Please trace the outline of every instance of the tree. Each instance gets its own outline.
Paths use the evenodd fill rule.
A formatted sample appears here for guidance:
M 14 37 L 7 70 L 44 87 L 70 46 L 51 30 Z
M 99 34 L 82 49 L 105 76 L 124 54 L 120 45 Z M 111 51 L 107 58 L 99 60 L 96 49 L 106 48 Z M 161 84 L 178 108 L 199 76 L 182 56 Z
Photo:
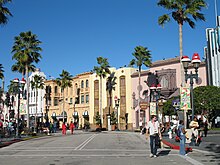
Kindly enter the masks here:
M 0 79 L 3 79 L 4 77 L 4 73 L 3 75 L 4 72 L 2 64 L 0 64 Z
M 216 116 L 219 115 L 220 115 L 220 87 L 212 86 L 200 86 L 195 88 L 194 87 L 193 93 L 194 97 L 194 101 L 195 113 L 198 114 L 203 114 L 207 115 L 208 119 L 214 123 L 213 121 Z
M 26 32 L 21 32 L 20 35 L 15 37 L 14 40 L 14 44 L 12 48 L 13 57 L 11 58 L 16 60 L 19 67 L 21 67 L 25 66 L 25 72 L 27 83 L 26 81 L 27 87 L 27 127 L 29 128 L 29 86 L 29 69 L 32 68 L 33 64 L 34 63 L 38 63 L 42 57 L 40 54 L 40 53 L 42 50 L 40 46 L 39 46 L 41 43 L 42 42 L 37 39 L 37 36 L 30 31 Z
M 36 101 L 35 106 L 36 104 L 35 115 L 35 124 L 34 131 L 36 134 L 37 126 L 37 107 L 38 93 L 38 89 L 44 89 L 44 77 L 43 77 L 39 75 L 34 75 L 33 80 L 31 82 L 31 86 L 32 90 L 35 89 L 36 97 Z
M 99 66 L 94 66 L 93 72 L 95 72 L 100 78 L 100 97 L 99 102 L 100 100 L 100 107 L 99 105 L 100 111 L 100 115 L 101 121 L 100 125 L 102 129 L 102 119 L 103 121 L 102 114 L 102 79 L 106 77 L 108 73 L 109 75 L 110 73 L 109 67 L 110 69 L 109 63 L 107 58 L 99 57 L 97 57 L 97 64 L 98 62 Z
M 183 47 L 182 40 L 183 42 L 182 35 L 182 28 L 184 23 L 188 23 L 189 24 L 191 28 L 195 28 L 195 22 L 194 23 L 193 18 L 195 21 L 199 20 L 205 21 L 205 19 L 204 14 L 200 13 L 200 12 L 204 6 L 205 8 L 207 5 L 205 1 L 206 0 L 159 0 L 158 5 L 159 6 L 161 6 L 166 9 L 173 12 L 166 14 L 165 14 L 159 17 L 158 22 L 159 25 L 164 26 L 164 24 L 170 21 L 171 20 L 170 15 L 172 16 L 172 17 L 177 23 L 179 27 L 179 36 L 180 60 L 180 62 L 183 55 Z M 183 66 L 181 63 L 181 75 L 182 85 L 185 86 L 185 83 Z
M 0 0 L 0 24 L 7 24 L 8 20 L 8 16 L 12 16 L 12 15 L 8 8 L 4 7 L 5 4 L 6 6 L 6 4 L 11 2 L 11 0 Z
M 72 85 L 71 80 L 72 82 L 72 75 L 70 75 L 70 73 L 64 70 L 62 70 L 62 72 L 59 76 L 61 77 L 59 78 L 58 78 L 55 80 L 57 85 L 61 88 L 62 95 L 63 99 L 62 97 L 63 105 L 63 112 L 62 110 L 63 118 L 63 122 L 65 121 L 64 118 L 64 106 L 65 100 L 64 95 L 64 91 L 67 87 L 71 87 Z
M 110 115 L 110 109 L 112 105 L 112 91 L 115 90 L 115 85 L 118 83 L 115 82 L 117 78 L 116 76 L 115 78 L 115 72 L 114 72 L 110 73 L 110 74 L 107 79 L 106 86 L 106 91 L 108 92 L 109 96 L 109 114 L 107 115 Z M 111 117 L 110 119 L 112 119 Z M 111 120 L 110 121 L 111 123 Z
M 173 100 L 176 100 L 176 98 L 171 98 L 167 100 L 163 105 L 163 116 L 168 115 L 169 116 L 174 115 L 178 114 L 177 113 L 174 107 L 173 106 Z
M 17 72 L 22 74 L 22 79 L 24 77 L 26 72 L 25 67 L 25 63 L 20 62 L 22 61 L 18 61 L 13 65 L 12 65 L 11 69 L 13 72 Z M 30 64 L 28 67 L 29 72 L 31 72 L 35 71 L 35 67 L 36 68 L 33 64 Z
M 139 77 L 138 86 L 138 104 L 139 108 L 138 113 L 139 113 L 138 120 L 138 124 L 139 126 L 140 114 L 140 97 L 141 85 L 140 81 L 141 81 L 140 79 L 141 75 L 142 65 L 146 65 L 144 66 L 149 67 L 151 64 L 151 54 L 147 47 L 140 46 L 136 46 L 138 47 L 135 47 L 135 52 L 132 53 L 132 54 L 135 58 L 131 60 L 129 66 L 131 66 L 136 65 L 138 68 Z

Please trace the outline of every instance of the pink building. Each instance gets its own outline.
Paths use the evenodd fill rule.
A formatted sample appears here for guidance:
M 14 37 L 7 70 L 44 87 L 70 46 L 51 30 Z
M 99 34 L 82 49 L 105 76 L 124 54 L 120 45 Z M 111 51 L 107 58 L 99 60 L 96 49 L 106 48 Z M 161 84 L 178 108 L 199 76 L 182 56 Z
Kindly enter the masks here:
M 132 79 L 132 84 L 133 110 L 134 108 L 133 117 L 133 126 L 134 128 L 138 128 L 143 125 L 148 121 L 149 121 L 150 115 L 149 109 L 150 95 L 150 91 L 149 87 L 155 80 L 155 76 L 153 75 L 157 74 L 158 79 L 157 80 L 160 85 L 161 83 L 161 93 L 160 91 L 161 97 L 159 98 L 163 98 L 165 100 L 173 96 L 178 96 L 179 94 L 179 89 L 181 86 L 181 73 L 180 71 L 181 67 L 179 57 L 175 57 L 177 58 L 174 58 L 153 62 L 152 65 L 149 70 L 144 71 L 143 70 L 141 74 L 140 101 L 140 108 L 138 104 L 139 100 L 138 83 L 138 74 L 137 72 L 131 75 Z M 198 73 L 199 76 L 199 80 L 197 84 L 194 80 L 194 87 L 201 86 L 206 86 L 207 84 L 206 67 L 205 62 L 201 62 Z M 192 65 L 189 65 L 188 74 L 191 70 L 194 74 L 194 69 Z M 189 79 L 185 85 L 185 86 L 189 88 Z M 139 112 L 139 108 L 140 110 L 140 115 Z

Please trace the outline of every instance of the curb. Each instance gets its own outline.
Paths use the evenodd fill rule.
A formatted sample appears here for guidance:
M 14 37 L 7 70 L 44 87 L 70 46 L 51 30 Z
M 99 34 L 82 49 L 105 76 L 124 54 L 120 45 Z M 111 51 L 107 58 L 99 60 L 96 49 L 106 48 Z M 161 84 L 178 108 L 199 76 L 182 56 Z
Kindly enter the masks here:
M 175 145 L 163 139 L 162 141 L 163 143 L 164 144 L 170 147 L 171 149 L 178 150 L 180 149 L 180 146 L 179 145 Z M 186 152 L 192 152 L 192 148 L 190 147 L 185 147 Z
M 32 139 L 41 138 L 45 136 L 33 136 L 31 137 L 24 137 L 20 139 L 15 139 L 8 141 L 0 142 L 0 148 L 2 148 L 10 145 L 14 143 L 28 140 Z

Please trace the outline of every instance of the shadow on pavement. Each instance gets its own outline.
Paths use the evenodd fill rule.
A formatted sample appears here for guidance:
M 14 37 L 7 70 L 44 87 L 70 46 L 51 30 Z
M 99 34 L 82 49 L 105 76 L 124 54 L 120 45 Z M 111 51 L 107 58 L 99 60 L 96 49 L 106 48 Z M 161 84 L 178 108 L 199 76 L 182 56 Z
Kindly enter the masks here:
M 163 150 L 165 151 L 161 151 L 157 154 L 160 156 L 167 156 L 169 154 L 171 150 Z
M 220 146 L 215 144 L 216 143 L 212 143 L 208 145 L 204 148 L 207 148 L 208 150 L 209 151 L 217 153 L 220 153 Z

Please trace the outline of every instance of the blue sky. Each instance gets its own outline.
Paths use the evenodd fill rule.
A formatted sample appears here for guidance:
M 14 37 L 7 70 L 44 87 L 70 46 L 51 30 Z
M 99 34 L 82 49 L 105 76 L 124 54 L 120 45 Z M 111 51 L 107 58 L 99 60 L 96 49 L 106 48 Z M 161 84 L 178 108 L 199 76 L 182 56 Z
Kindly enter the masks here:
M 63 69 L 68 71 L 73 76 L 93 69 L 97 64 L 96 57 L 101 56 L 107 58 L 111 66 L 118 68 L 128 64 L 133 57 L 134 48 L 140 45 L 148 48 L 151 52 L 153 61 L 179 56 L 179 49 L 178 26 L 173 20 L 163 28 L 157 24 L 158 17 L 168 12 L 168 11 L 156 5 L 157 1 L 153 0 L 65 0 L 61 1 L 55 0 L 22 0 L 16 1 L 14 0 L 11 4 L 7 5 L 13 15 L 9 20 L 8 24 L 0 27 L 0 63 L 4 65 L 6 85 L 8 85 L 10 80 L 16 77 L 21 78 L 20 74 L 11 72 L 11 67 L 14 63 L 11 52 L 14 41 L 14 37 L 19 35 L 22 32 L 31 31 L 38 36 L 38 39 L 42 42 L 41 46 L 43 50 L 41 54 L 43 58 L 36 66 L 48 76 L 52 76 L 57 78 Z M 183 53 L 191 57 L 194 52 L 198 52 L 202 58 L 204 56 L 203 49 L 206 44 L 205 28 L 216 27 L 214 4 L 214 0 L 207 0 L 208 8 L 202 11 L 206 17 L 206 22 L 196 22 L 196 29 L 191 29 L 186 23 L 183 27 Z

